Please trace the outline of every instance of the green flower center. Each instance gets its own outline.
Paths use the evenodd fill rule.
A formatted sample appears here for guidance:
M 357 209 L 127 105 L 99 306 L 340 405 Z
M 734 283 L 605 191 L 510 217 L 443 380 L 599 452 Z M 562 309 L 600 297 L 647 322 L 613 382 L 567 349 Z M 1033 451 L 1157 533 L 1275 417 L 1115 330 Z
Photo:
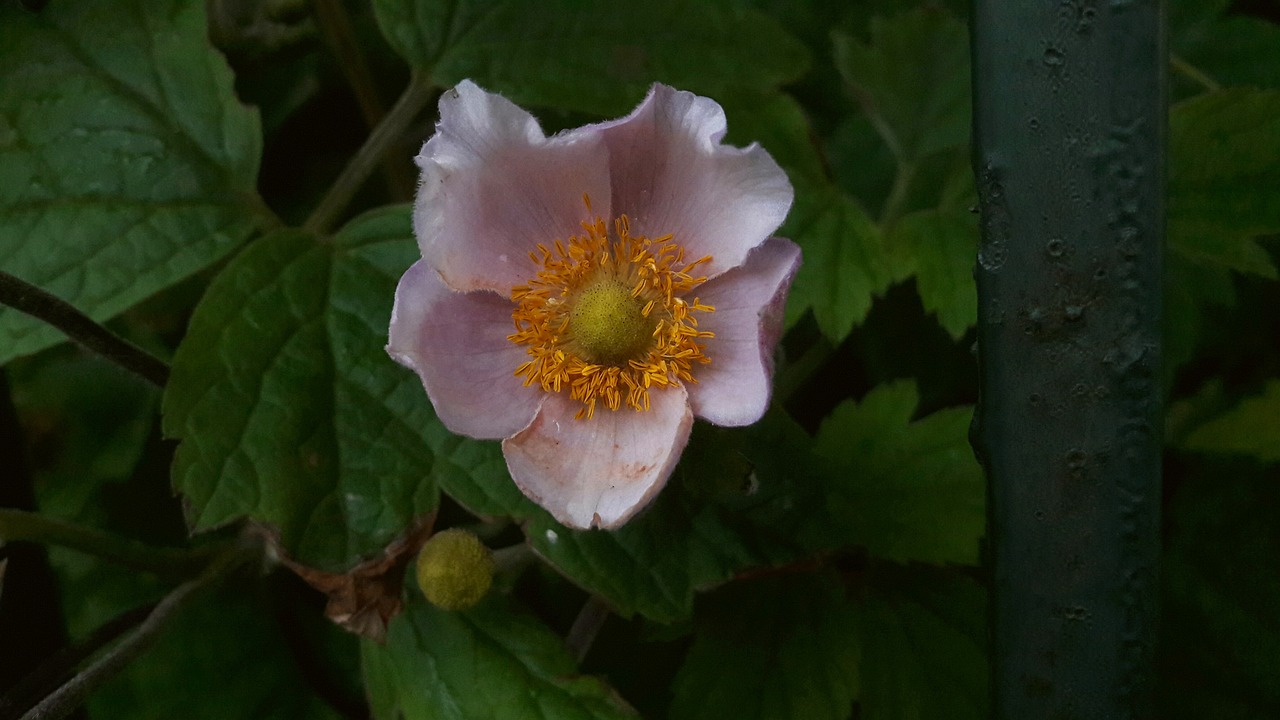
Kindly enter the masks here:
M 623 365 L 629 360 L 642 356 L 655 342 L 653 337 L 658 320 L 645 314 L 645 303 L 634 295 L 630 286 L 614 278 L 602 278 L 582 288 L 573 297 L 568 320 L 569 336 L 588 362 L 607 365 Z

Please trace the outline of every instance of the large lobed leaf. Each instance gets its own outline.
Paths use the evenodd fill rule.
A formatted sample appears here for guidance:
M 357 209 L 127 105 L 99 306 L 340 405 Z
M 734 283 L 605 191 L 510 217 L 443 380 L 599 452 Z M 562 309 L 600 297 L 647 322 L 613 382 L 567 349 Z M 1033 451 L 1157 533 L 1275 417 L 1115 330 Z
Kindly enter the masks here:
M 624 3 L 607 0 L 555 0 L 533 4 L 516 0 L 378 0 L 373 4 L 381 27 L 394 48 L 415 68 L 429 72 L 436 85 L 447 87 L 468 78 L 519 103 L 606 115 L 624 113 L 636 104 L 654 80 L 716 96 L 776 86 L 801 76 L 809 64 L 806 48 L 763 14 L 726 2 L 687 3 L 676 0 Z
M 1247 398 L 1231 409 L 1195 428 L 1182 443 L 1184 447 L 1196 451 L 1247 455 L 1263 462 L 1273 463 L 1280 462 L 1280 380 L 1271 380 L 1259 395 Z
M 217 261 L 248 236 L 260 222 L 255 184 L 262 141 L 257 115 L 234 99 L 230 69 L 207 42 L 203 4 L 197 0 L 128 0 L 110 3 L 63 0 L 34 13 L 13 2 L 0 4 L 0 162 L 0 268 L 63 297 L 99 321 L 110 318 L 153 293 Z M 0 308 L 0 363 L 58 342 L 59 332 L 10 309 Z
M 326 570 L 344 570 L 384 547 L 437 505 L 437 483 L 452 476 L 477 474 L 484 484 L 508 482 L 495 446 L 461 439 L 447 432 L 434 416 L 416 376 L 394 364 L 383 351 L 396 281 L 418 252 L 409 235 L 409 209 L 396 207 L 363 215 L 329 241 L 292 231 L 265 236 L 236 258 L 214 281 L 194 313 L 188 333 L 174 360 L 173 374 L 164 399 L 164 432 L 181 440 L 173 470 L 174 487 L 186 497 L 193 529 L 210 528 L 246 515 L 276 527 L 285 549 L 301 562 Z
M 673 478 L 653 505 L 618 531 L 577 531 L 566 528 L 518 494 L 509 478 L 484 488 L 463 475 L 442 480 L 441 489 L 477 513 L 511 515 L 524 521 L 528 541 L 535 551 L 573 581 L 608 601 L 623 616 L 638 613 L 663 623 L 689 617 L 696 591 L 723 583 L 745 568 L 782 564 L 804 554 L 807 549 L 797 543 L 794 525 L 805 521 L 797 506 L 814 500 L 820 477 L 797 472 L 806 465 L 802 454 L 809 438 L 782 414 L 772 414 L 756 426 L 735 433 L 700 427 Z
M 873 297 L 882 294 L 897 277 L 891 260 L 884 248 L 881 230 L 854 199 L 832 186 L 797 195 L 797 202 L 781 232 L 794 238 L 804 251 L 803 262 L 795 280 L 788 306 L 789 319 L 793 322 L 804 309 L 811 309 L 820 330 L 834 343 L 842 341 L 869 312 Z
M 733 585 L 700 601 L 695 622 L 695 641 L 676 679 L 671 717 L 744 720 L 790 718 L 842 720 L 852 716 L 874 720 L 980 719 L 987 717 L 987 661 L 985 655 L 985 594 L 979 584 L 960 574 L 936 568 L 875 563 L 845 579 L 828 570 L 814 575 L 787 574 Z
M 1169 244 L 1177 253 L 1194 262 L 1277 279 L 1277 271 L 1266 251 L 1256 243 L 1257 236 L 1280 232 L 1280 90 L 1233 88 L 1199 96 L 1175 105 L 1170 114 L 1169 219 Z
M 1242 477 L 1239 473 L 1206 472 L 1178 487 L 1168 514 L 1168 544 L 1162 567 L 1164 588 L 1159 688 L 1157 694 L 1159 716 L 1171 720 L 1230 718 L 1234 720 L 1262 720 L 1280 716 L 1280 626 L 1275 615 L 1280 603 L 1280 580 L 1274 570 L 1276 557 L 1280 556 L 1280 531 L 1274 519 L 1280 511 L 1280 487 L 1273 476 Z
M 972 271 L 980 238 L 976 215 L 960 209 L 936 209 L 919 211 L 903 216 L 892 228 L 888 242 L 896 253 L 902 253 L 906 266 L 916 277 L 917 288 L 925 310 L 935 314 L 943 328 L 955 339 L 960 339 L 977 320 L 977 293 Z
M 794 322 L 806 311 L 811 309 L 822 333 L 837 344 L 868 314 L 874 297 L 883 293 L 901 275 L 887 251 L 880 230 L 858 202 L 828 179 L 814 141 L 812 129 L 801 107 L 788 95 L 776 93 L 763 98 L 734 98 L 725 105 L 730 122 L 730 138 L 736 142 L 760 142 L 784 168 L 796 189 L 796 202 L 779 233 L 799 243 L 805 255 L 787 302 L 788 325 Z
M 827 509 L 845 542 L 862 545 L 876 556 L 892 560 L 976 564 L 979 558 L 979 544 L 985 528 L 985 497 L 983 476 L 968 444 L 967 432 L 972 413 L 970 408 L 950 408 L 912 422 L 919 398 L 914 382 L 901 381 L 875 388 L 858 403 L 847 401 L 836 408 L 821 425 L 814 450 L 834 463 L 837 479 L 828 490 Z
M 532 720 L 611 720 L 636 717 L 635 713 L 602 682 L 594 678 L 576 675 L 575 663 L 559 637 L 537 619 L 495 596 L 474 608 L 459 612 L 442 611 L 420 600 L 410 603 L 405 613 L 391 622 L 385 646 L 366 639 L 361 646 L 364 677 L 374 719 L 382 720 L 506 720 L 511 717 Z
M 822 428 L 816 443 L 782 412 L 772 413 L 754 427 L 729 430 L 699 426 L 672 480 L 654 505 L 617 531 L 574 531 L 563 527 L 515 493 L 509 480 L 479 488 L 474 478 L 458 474 L 442 481 L 441 489 L 473 510 L 485 514 L 509 514 L 524 521 L 526 534 L 534 550 L 578 585 L 604 598 L 621 615 L 637 613 L 661 622 L 674 622 L 690 615 L 697 591 L 709 589 L 751 569 L 774 567 L 823 552 L 859 545 L 878 557 L 902 561 L 975 564 L 984 527 L 983 479 L 967 443 L 968 408 L 950 409 L 910 422 L 918 401 L 914 385 L 900 383 L 876 389 L 860 404 L 843 404 Z
M 785 575 L 737 584 L 700 601 L 696 621 L 696 639 L 676 680 L 670 717 L 674 720 L 765 720 L 795 718 L 810 720 L 843 720 L 849 717 L 858 694 L 860 656 L 857 607 L 850 603 L 837 575 L 832 573 L 808 575 Z
M 970 121 L 968 34 L 964 24 L 940 8 L 921 6 L 891 17 L 872 17 L 870 24 L 870 38 L 866 43 L 838 31 L 834 36 L 836 65 L 843 77 L 853 88 L 865 110 L 891 150 L 904 162 L 913 162 L 929 154 L 968 142 Z
M 983 720 L 989 716 L 986 645 L 986 597 L 983 587 L 965 576 L 937 568 L 880 566 L 871 568 L 860 608 L 862 657 L 860 670 L 862 715 L 863 720 L 930 720 L 937 717 L 955 720 Z

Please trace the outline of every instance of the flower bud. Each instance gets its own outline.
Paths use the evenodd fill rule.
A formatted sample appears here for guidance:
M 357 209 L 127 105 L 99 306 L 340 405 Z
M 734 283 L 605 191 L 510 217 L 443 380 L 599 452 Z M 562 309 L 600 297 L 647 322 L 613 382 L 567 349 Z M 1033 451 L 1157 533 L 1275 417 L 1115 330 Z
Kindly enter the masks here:
M 491 585 L 494 572 L 494 562 L 491 551 L 473 534 L 465 530 L 454 528 L 434 534 L 424 545 L 417 559 L 417 581 L 429 602 L 444 610 L 462 610 L 474 606 L 485 596 Z

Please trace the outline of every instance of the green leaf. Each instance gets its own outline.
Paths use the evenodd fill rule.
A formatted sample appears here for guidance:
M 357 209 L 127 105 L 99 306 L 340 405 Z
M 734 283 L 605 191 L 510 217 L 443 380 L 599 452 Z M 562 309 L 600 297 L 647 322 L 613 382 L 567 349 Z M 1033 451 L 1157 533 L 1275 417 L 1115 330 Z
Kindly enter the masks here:
M 1280 716 L 1280 629 L 1275 620 L 1275 608 L 1280 607 L 1280 579 L 1272 569 L 1280 552 L 1280 530 L 1274 520 L 1280 511 L 1280 486 L 1273 477 L 1246 477 L 1211 468 L 1179 486 L 1170 508 L 1167 533 L 1171 536 L 1162 567 L 1164 587 L 1159 688 L 1159 717 L 1175 720 L 1224 717 L 1233 720 L 1262 720 Z
M 780 232 L 800 244 L 803 251 L 803 263 L 794 282 L 787 308 L 788 319 L 793 322 L 807 309 L 812 309 L 819 328 L 834 344 L 838 344 L 865 318 L 874 296 L 882 294 L 895 278 L 890 259 L 884 249 L 879 228 L 853 199 L 830 186 L 797 194 L 796 204 Z
M 261 202 L 254 193 L 262 140 L 257 115 L 234 99 L 230 69 L 207 42 L 203 3 L 196 0 L 130 0 L 115 3 L 63 0 L 33 14 L 16 3 L 0 3 L 0 166 L 0 263 L 7 271 L 59 295 L 99 321 L 110 318 L 157 291 L 213 264 L 245 239 L 261 221 Z M 62 336 L 50 327 L 7 308 L 0 308 L 0 363 L 57 343 Z
M 892 151 L 903 161 L 912 162 L 933 152 L 968 143 L 970 123 L 968 34 L 965 25 L 944 10 L 935 7 L 921 6 L 890 18 L 872 17 L 869 42 L 864 43 L 842 32 L 833 33 L 836 65 Z
M 437 503 L 437 484 L 452 476 L 475 474 L 485 482 L 510 482 L 494 445 L 465 440 L 449 433 L 433 415 L 417 376 L 392 362 L 383 351 L 395 287 L 401 273 L 418 255 L 410 235 L 408 207 L 397 207 L 361 215 L 330 241 L 291 231 L 268 235 L 242 253 L 215 279 L 193 315 L 188 333 L 174 359 L 172 377 L 164 398 L 164 432 L 181 440 L 173 468 L 174 487 L 186 496 L 192 528 L 211 528 L 245 515 L 278 528 L 285 549 L 299 561 L 329 571 L 342 571 L 388 544 Z
M 1261 394 L 1244 400 L 1233 408 L 1194 429 L 1185 440 L 1183 444 L 1187 449 L 1204 452 L 1227 453 L 1247 455 L 1267 463 L 1280 462 L 1280 380 L 1271 380 Z
M 530 544 L 555 567 L 583 587 L 604 597 L 622 615 L 638 613 L 660 622 L 674 622 L 690 615 L 695 592 L 723 583 L 741 568 L 779 564 L 794 555 L 771 547 L 760 547 L 750 536 L 737 529 L 713 507 L 699 508 L 683 505 L 677 493 L 666 493 L 643 515 L 616 531 L 569 531 L 540 512 L 526 528 Z
M 782 412 L 773 413 L 751 428 L 728 430 L 699 426 L 669 485 L 650 508 L 617 531 L 570 531 L 524 501 L 511 514 L 526 521 L 524 530 L 533 549 L 574 582 L 602 597 L 622 615 L 640 614 L 666 624 L 689 616 L 696 593 L 716 586 L 749 569 L 779 566 L 822 551 L 857 545 L 888 559 L 976 563 L 979 539 L 984 527 L 982 478 L 966 442 L 969 409 L 946 410 L 909 424 L 917 400 L 913 385 L 902 383 L 876 390 L 859 405 L 845 404 L 823 427 L 816 444 Z M 441 487 L 455 498 L 477 491 L 460 489 L 452 480 Z
M 1266 251 L 1255 242 L 1259 235 L 1280 232 L 1280 90 L 1236 88 L 1199 96 L 1175 105 L 1170 116 L 1169 221 L 1169 243 L 1174 250 L 1197 263 L 1225 267 L 1274 279 L 1280 277 Z
M 380 720 L 505 720 L 510 717 L 532 720 L 597 720 L 637 717 L 631 709 L 598 679 L 576 675 L 576 667 L 561 638 L 536 619 L 498 597 L 492 596 L 476 607 L 462 612 L 442 611 L 420 600 L 410 601 L 405 612 L 390 623 L 385 646 L 366 639 L 360 644 L 364 675 L 374 717 Z
M 875 556 L 891 560 L 977 564 L 979 545 L 985 526 L 984 479 L 966 438 L 972 411 L 968 407 L 943 410 L 912 422 L 919 398 L 914 382 L 900 381 L 875 388 L 858 403 L 846 400 L 825 419 L 817 435 L 815 451 L 829 459 L 838 470 L 827 504 L 834 524 L 844 532 L 847 542 L 865 546 Z
M 937 315 L 939 322 L 953 338 L 958 339 L 977 321 L 977 297 L 972 268 L 976 257 L 979 235 L 976 216 L 962 210 L 930 210 L 912 213 L 900 218 L 893 227 L 888 242 L 894 252 L 906 254 L 905 263 L 916 276 L 917 286 L 925 309 Z
M 844 720 L 849 717 L 858 691 L 859 650 L 856 608 L 847 602 L 840 578 L 831 572 L 818 575 L 788 575 L 733 585 L 699 603 L 696 624 L 696 639 L 675 682 L 671 719 L 775 720 L 789 718 Z
M 726 430 L 699 425 L 674 475 L 652 506 L 617 531 L 578 531 L 567 529 L 520 495 L 510 480 L 482 482 L 459 475 L 441 479 L 441 489 L 475 513 L 494 515 L 508 514 L 523 521 L 526 535 L 533 549 L 573 582 L 608 601 L 614 610 L 625 616 L 637 613 L 666 624 L 689 617 L 696 592 L 723 583 L 745 568 L 770 566 L 789 562 L 819 547 L 827 538 L 813 531 L 812 546 L 798 543 L 799 531 L 821 504 L 822 478 L 806 457 L 809 437 L 781 413 L 772 413 L 756 425 L 746 429 Z
M 1220 0 L 1173 0 L 1169 5 L 1169 45 L 1177 58 L 1188 63 L 1223 86 L 1249 85 L 1263 87 L 1280 88 L 1280 55 L 1274 51 L 1280 44 L 1280 27 L 1275 22 L 1242 14 L 1229 13 L 1231 3 Z M 1185 80 L 1182 85 L 1195 92 L 1202 92 L 1204 88 Z M 1171 80 L 1179 80 L 1179 73 L 1172 72 Z
M 861 634 L 861 719 L 866 720 L 931 720 L 938 717 L 953 720 L 985 720 L 988 716 L 985 613 L 986 603 L 983 587 L 961 575 L 936 568 L 916 567 L 903 568 L 873 565 L 860 608 Z
M 1163 357 L 1166 379 L 1171 382 L 1178 369 L 1193 359 L 1203 339 L 1208 321 L 1206 310 L 1211 307 L 1228 308 L 1236 304 L 1236 295 L 1231 272 L 1227 267 L 1201 264 L 1179 254 L 1171 254 L 1166 257 L 1164 284 Z
M 633 108 L 654 81 L 714 96 L 772 88 L 800 77 L 808 66 L 808 50 L 766 15 L 725 2 L 684 3 L 677 0 L 621 4 L 607 0 L 555 0 L 534 4 L 512 0 L 377 0 L 374 4 L 379 23 L 394 48 L 417 69 L 429 72 L 436 85 L 450 87 L 466 77 L 519 103 L 606 115 L 618 114 Z
M 787 303 L 788 324 L 794 323 L 807 309 L 812 309 L 822 332 L 838 344 L 869 311 L 873 296 L 878 295 L 903 273 L 891 271 L 891 260 L 882 244 L 880 231 L 855 200 L 835 187 L 828 179 L 808 121 L 799 105 L 788 95 L 776 94 L 767 97 L 731 100 L 724 105 L 731 120 L 732 141 L 743 143 L 758 140 L 785 169 L 797 191 L 795 205 L 779 233 L 796 241 L 804 251 L 804 260 Z

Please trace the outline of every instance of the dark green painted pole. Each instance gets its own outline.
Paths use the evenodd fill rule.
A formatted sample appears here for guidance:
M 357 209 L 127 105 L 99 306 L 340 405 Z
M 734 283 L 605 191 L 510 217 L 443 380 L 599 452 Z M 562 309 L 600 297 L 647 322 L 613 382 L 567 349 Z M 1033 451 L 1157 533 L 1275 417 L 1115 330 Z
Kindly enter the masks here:
M 1155 634 L 1160 493 L 1160 318 L 1165 120 L 1163 7 L 1157 0 L 975 0 L 973 21 L 975 161 L 983 234 L 976 273 L 980 302 L 979 341 L 982 389 L 974 442 L 989 474 L 989 552 L 993 571 L 993 717 L 1003 720 L 1114 720 L 1150 718 Z

